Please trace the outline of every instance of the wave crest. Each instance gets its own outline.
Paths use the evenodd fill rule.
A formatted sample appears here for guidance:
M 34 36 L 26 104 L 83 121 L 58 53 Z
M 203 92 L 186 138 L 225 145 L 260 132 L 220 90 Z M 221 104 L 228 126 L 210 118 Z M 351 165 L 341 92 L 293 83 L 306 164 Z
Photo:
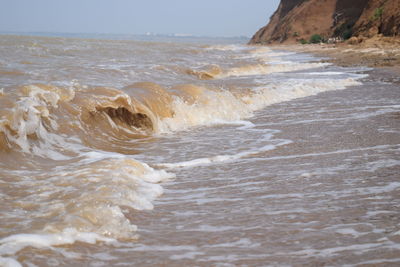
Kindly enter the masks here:
M 2 138 L 0 142 L 4 148 L 8 149 L 12 148 L 14 144 L 21 148 L 24 152 L 29 152 L 31 148 L 29 141 L 31 139 L 40 139 L 44 140 L 48 138 L 47 134 L 50 129 L 58 129 L 58 124 L 51 114 L 58 106 L 60 101 L 71 101 L 74 97 L 74 91 L 68 88 L 61 88 L 54 86 L 42 84 L 35 84 L 21 87 L 18 94 L 9 96 L 8 102 L 15 102 L 2 111 L 2 118 L 0 122 L 0 130 Z
M 220 66 L 216 65 L 210 65 L 204 70 L 198 70 L 188 69 L 185 71 L 186 73 L 187 74 L 196 76 L 198 79 L 203 80 L 209 80 L 213 79 L 222 73 L 222 70 Z

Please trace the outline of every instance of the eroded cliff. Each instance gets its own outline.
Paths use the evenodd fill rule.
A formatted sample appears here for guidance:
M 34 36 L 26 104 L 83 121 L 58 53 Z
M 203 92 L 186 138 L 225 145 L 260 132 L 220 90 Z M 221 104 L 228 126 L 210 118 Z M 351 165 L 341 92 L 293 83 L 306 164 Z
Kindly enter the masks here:
M 312 35 L 317 34 L 326 39 L 336 37 L 342 39 L 347 39 L 353 36 L 357 36 L 361 38 L 369 38 L 379 34 L 386 36 L 400 36 L 400 0 L 297 0 L 281 0 L 279 7 L 270 19 L 269 23 L 258 31 L 252 38 L 250 44 L 287 43 L 291 43 L 298 42 L 302 40 L 309 40 Z

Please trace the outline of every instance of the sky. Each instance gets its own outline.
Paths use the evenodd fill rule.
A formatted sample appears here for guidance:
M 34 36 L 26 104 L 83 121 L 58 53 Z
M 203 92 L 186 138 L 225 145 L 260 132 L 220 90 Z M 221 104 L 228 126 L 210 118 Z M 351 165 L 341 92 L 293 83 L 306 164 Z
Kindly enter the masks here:
M 219 36 L 224 37 L 245 36 L 251 37 L 256 31 L 267 23 L 270 17 L 277 8 L 280 0 L 0 0 L 0 32 L 47 32 L 70 33 L 137 34 L 155 33 L 160 34 L 188 34 L 200 36 Z

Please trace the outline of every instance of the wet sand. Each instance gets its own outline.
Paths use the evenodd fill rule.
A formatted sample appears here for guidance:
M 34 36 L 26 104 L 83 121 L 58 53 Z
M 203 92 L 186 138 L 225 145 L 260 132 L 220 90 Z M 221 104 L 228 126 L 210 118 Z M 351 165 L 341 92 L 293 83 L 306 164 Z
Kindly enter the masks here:
M 276 47 L 286 49 L 293 51 L 311 53 L 324 58 L 323 62 L 329 62 L 339 66 L 349 67 L 356 66 L 366 66 L 376 68 L 383 68 L 388 69 L 400 76 L 400 38 L 384 37 L 374 37 L 363 41 L 360 43 L 348 42 L 333 44 L 319 44 L 297 45 L 286 45 Z

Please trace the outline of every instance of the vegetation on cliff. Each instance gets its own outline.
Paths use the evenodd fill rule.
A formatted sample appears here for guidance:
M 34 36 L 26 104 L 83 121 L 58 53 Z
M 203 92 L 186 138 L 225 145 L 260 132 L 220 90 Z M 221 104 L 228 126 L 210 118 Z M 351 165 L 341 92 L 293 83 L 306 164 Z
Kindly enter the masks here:
M 379 35 L 388 36 L 400 36 L 400 0 L 354 0 L 350 1 L 346 0 L 281 0 L 279 7 L 270 19 L 269 23 L 258 31 L 253 37 L 249 43 L 254 44 L 284 43 L 307 42 L 316 42 L 315 36 L 321 36 L 320 40 L 345 40 L 352 37 L 357 42 Z

